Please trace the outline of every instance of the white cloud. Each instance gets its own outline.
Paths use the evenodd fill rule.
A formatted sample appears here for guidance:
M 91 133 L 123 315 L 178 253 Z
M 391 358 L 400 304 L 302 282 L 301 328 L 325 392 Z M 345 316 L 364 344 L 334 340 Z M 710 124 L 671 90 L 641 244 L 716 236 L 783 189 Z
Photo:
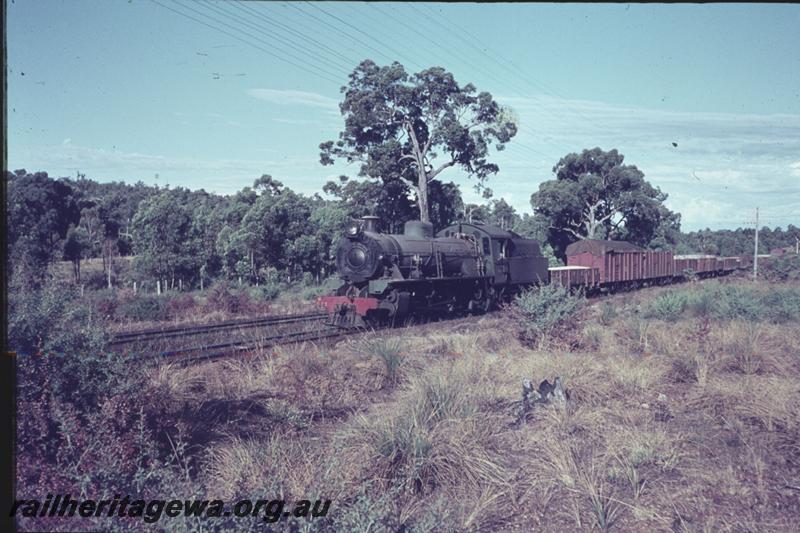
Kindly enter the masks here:
M 606 150 L 617 148 L 626 158 L 626 162 L 640 168 L 651 183 L 670 195 L 668 207 L 682 213 L 682 227 L 687 230 L 710 227 L 728 227 L 737 223 L 757 205 L 770 207 L 774 212 L 800 205 L 800 161 L 796 158 L 800 150 L 800 115 L 784 114 L 757 115 L 751 114 L 671 111 L 580 100 L 565 100 L 542 95 L 527 96 L 497 96 L 497 102 L 512 107 L 519 118 L 520 131 L 504 153 L 492 156 L 502 170 L 487 183 L 490 187 L 515 193 L 509 201 L 519 212 L 530 212 L 530 195 L 537 190 L 540 183 L 553 178 L 552 167 L 564 154 L 598 146 Z M 800 213 L 797 220 L 782 223 L 800 223 Z
M 24 168 L 30 171 L 44 170 L 54 177 L 75 175 L 76 170 L 85 173 L 87 177 L 101 181 L 122 180 L 130 183 L 140 180 L 146 183 L 156 183 L 154 176 L 158 174 L 158 183 L 197 189 L 201 188 L 222 194 L 232 193 L 252 184 L 253 180 L 265 173 L 269 173 L 295 190 L 305 193 L 318 192 L 327 179 L 326 175 L 330 172 L 313 159 L 290 157 L 263 159 L 208 159 L 147 154 L 117 150 L 108 150 L 70 144 L 24 147 L 10 150 L 9 168 Z
M 281 90 L 260 88 L 246 90 L 246 93 L 250 96 L 276 104 L 283 105 L 296 105 L 318 107 L 338 111 L 338 101 L 332 98 L 317 93 L 292 90 Z
M 789 171 L 791 175 L 800 178 L 800 161 L 799 161 L 792 163 L 789 165 L 790 169 Z
M 272 118 L 271 120 L 274 122 L 297 125 L 303 125 L 316 124 L 319 122 L 315 120 L 304 119 L 282 118 Z

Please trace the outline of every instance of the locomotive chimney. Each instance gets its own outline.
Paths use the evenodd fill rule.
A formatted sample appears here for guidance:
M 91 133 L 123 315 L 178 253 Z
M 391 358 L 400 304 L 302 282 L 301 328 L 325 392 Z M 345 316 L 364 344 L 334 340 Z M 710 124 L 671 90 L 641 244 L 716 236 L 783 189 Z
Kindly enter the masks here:
M 375 216 L 368 216 L 370 215 L 362 217 L 363 225 L 363 230 L 366 232 L 378 233 L 378 227 L 379 217 Z

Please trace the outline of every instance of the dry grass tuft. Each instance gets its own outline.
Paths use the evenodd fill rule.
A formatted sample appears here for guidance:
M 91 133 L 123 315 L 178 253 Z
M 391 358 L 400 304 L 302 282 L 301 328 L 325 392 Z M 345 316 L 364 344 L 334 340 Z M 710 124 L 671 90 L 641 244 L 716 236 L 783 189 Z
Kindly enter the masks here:
M 153 389 L 162 393 L 172 401 L 179 403 L 194 401 L 202 397 L 206 389 L 206 378 L 202 366 L 183 367 L 169 364 L 162 364 L 150 371 L 150 384 Z
M 606 364 L 609 379 L 623 392 L 627 394 L 638 395 L 648 394 L 663 382 L 669 370 L 665 362 L 661 359 L 650 357 L 621 356 L 608 358 Z
M 773 325 L 743 322 L 733 322 L 716 327 L 711 333 L 711 341 L 714 345 L 719 347 L 722 368 L 731 371 L 747 375 L 752 374 L 761 374 L 786 375 L 787 370 L 784 357 L 785 341 L 781 332 L 782 328 Z
M 507 473 L 497 457 L 492 454 L 493 414 L 481 411 L 481 398 L 484 394 L 474 365 L 459 364 L 412 378 L 389 411 L 382 407 L 357 416 L 341 437 L 360 459 L 364 469 L 365 478 L 384 480 L 389 486 L 396 483 L 405 490 L 415 493 L 427 492 L 438 486 L 451 486 L 465 483 L 472 486 L 488 482 L 501 483 L 507 478 Z
M 388 385 L 395 386 L 400 378 L 401 369 L 405 364 L 406 355 L 405 348 L 405 341 L 401 337 L 395 336 L 368 336 L 356 342 L 356 351 L 360 354 L 367 357 L 374 357 L 381 361 L 383 367 L 385 380 Z
M 753 375 L 728 375 L 712 379 L 689 400 L 689 404 L 699 409 L 703 409 L 719 418 L 735 419 L 761 430 L 774 431 L 796 432 L 800 424 L 800 383 L 782 378 Z
M 290 498 L 304 495 L 309 493 L 315 482 L 313 459 L 301 442 L 280 433 L 275 433 L 264 439 L 252 439 L 232 438 L 209 449 L 204 471 L 209 492 L 220 498 L 231 499 L 248 495 L 259 494 L 263 497 Z

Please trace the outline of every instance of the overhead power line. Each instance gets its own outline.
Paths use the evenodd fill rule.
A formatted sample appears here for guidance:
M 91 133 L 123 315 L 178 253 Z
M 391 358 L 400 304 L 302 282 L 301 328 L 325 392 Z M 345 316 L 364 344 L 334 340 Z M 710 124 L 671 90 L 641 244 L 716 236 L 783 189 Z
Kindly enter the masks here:
M 179 0 L 173 0 L 183 7 L 191 11 L 243 34 L 269 46 L 276 47 L 285 54 L 299 61 L 307 62 L 308 60 L 300 56 L 295 53 L 296 48 L 290 49 L 280 46 L 284 44 L 280 39 L 270 38 L 270 42 L 253 35 L 239 26 L 235 26 L 206 13 L 197 10 L 189 6 L 181 4 Z M 340 74 L 317 66 L 316 69 L 329 75 L 335 78 Z M 203 6 L 219 13 L 221 10 L 210 4 L 193 3 L 198 7 Z M 305 53 L 314 60 L 318 60 L 318 56 L 312 53 L 311 54 Z M 236 19 L 237 18 L 222 12 L 223 16 Z M 253 26 L 249 21 L 245 21 L 246 25 Z
M 359 28 L 351 24 L 337 16 L 330 13 L 318 5 L 307 2 L 302 2 L 312 8 L 337 21 L 358 33 L 367 37 L 372 40 L 385 45 L 381 41 L 376 39 Z M 401 54 L 387 47 L 385 48 L 398 57 L 392 58 L 380 50 L 359 38 L 344 30 L 337 28 L 337 31 L 358 43 L 379 54 L 391 61 L 398 59 Z M 300 8 L 299 6 L 289 3 L 288 5 L 318 20 L 324 24 L 329 25 L 325 22 Z
M 280 55 L 275 53 L 271 50 L 263 47 L 226 30 L 197 18 L 189 14 L 180 11 L 164 4 L 156 0 L 150 0 L 155 4 L 180 16 L 186 18 L 211 29 L 224 34 L 234 39 L 260 51 L 273 58 L 288 64 L 298 69 L 317 77 L 338 85 L 342 83 L 314 69 L 304 65 L 296 63 Z
M 573 108 L 565 98 L 554 91 L 549 89 L 542 83 L 528 77 L 525 73 L 526 72 L 508 59 L 502 56 L 494 54 L 490 55 L 490 48 L 483 43 L 472 33 L 451 21 L 447 17 L 443 17 L 433 12 L 431 7 L 421 3 L 420 8 L 425 10 L 431 15 L 437 18 L 443 25 L 455 30 L 452 34 L 465 44 L 487 58 L 491 61 L 496 63 L 512 76 L 517 76 L 542 91 L 560 101 L 565 108 L 569 109 L 575 113 L 586 123 L 591 125 L 599 130 L 607 132 L 607 128 L 598 125 L 579 111 Z M 411 8 L 424 16 L 424 13 L 414 5 L 407 3 Z M 464 34 L 471 36 L 471 39 L 465 39 Z M 539 99 L 531 95 L 532 98 Z
M 157 0 L 150 0 L 157 5 L 187 19 L 229 36 L 268 55 L 324 80 L 340 85 L 339 74 L 318 65 L 302 56 L 307 56 L 314 61 L 319 61 L 323 54 L 337 57 L 336 62 L 331 64 L 343 64 L 349 69 L 352 60 L 304 32 L 299 31 L 273 17 L 269 18 L 257 13 L 254 8 L 244 4 L 234 3 L 226 4 L 243 12 L 240 14 L 224 9 L 213 3 L 194 3 L 193 7 L 176 0 L 172 3 L 183 10 L 169 6 Z M 358 43 L 384 55 L 377 49 L 334 24 L 327 22 L 295 5 L 289 4 L 295 10 Z M 546 158 L 549 155 L 518 141 L 513 141 L 505 146 L 515 151 Z M 335 20 L 354 29 L 352 25 L 316 6 L 308 4 Z M 385 43 L 356 28 L 361 33 L 385 46 Z M 279 33 L 269 31 L 264 24 L 279 30 Z M 538 166 L 538 163 L 524 159 L 530 166 Z M 273 50 L 278 50 L 286 55 L 276 54 Z M 291 47 L 291 52 L 286 50 L 286 46 Z M 270 47 L 261 46 L 253 41 Z
M 337 57 L 346 63 L 349 70 L 356 63 L 353 59 L 344 55 L 332 47 L 321 42 L 316 39 L 274 19 L 270 19 L 260 12 L 249 2 L 242 2 L 238 1 L 233 3 L 234 6 L 240 9 L 251 13 L 271 26 L 276 26 L 291 34 L 315 44 L 321 50 L 325 51 L 329 54 Z M 261 4 L 255 4 L 260 6 Z

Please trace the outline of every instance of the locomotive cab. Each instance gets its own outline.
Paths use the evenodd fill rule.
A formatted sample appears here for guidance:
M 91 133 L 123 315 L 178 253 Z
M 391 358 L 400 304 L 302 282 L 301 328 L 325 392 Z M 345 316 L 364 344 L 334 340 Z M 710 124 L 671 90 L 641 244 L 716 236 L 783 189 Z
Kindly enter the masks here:
M 459 223 L 447 227 L 439 232 L 438 236 L 465 235 L 472 236 L 479 245 L 479 250 L 483 257 L 486 267 L 486 275 L 491 276 L 495 284 L 512 286 L 546 282 L 548 278 L 548 261 L 542 255 L 537 241 L 521 237 L 517 233 L 490 225 L 478 223 Z

